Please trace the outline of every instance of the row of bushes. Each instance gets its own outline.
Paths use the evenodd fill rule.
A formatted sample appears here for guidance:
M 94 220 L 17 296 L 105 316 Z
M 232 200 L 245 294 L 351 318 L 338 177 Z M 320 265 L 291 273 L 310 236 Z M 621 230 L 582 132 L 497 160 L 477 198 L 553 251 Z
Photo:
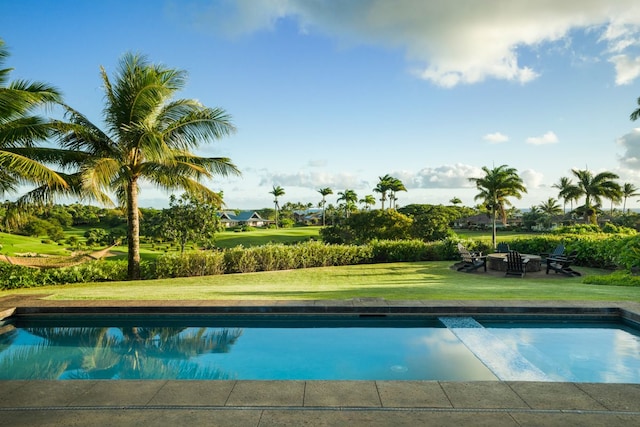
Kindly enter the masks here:
M 330 245 L 315 241 L 311 241 L 294 245 L 271 244 L 258 247 L 238 247 L 222 251 L 207 251 L 164 254 L 154 262 L 143 262 L 141 266 L 142 276 L 147 279 L 197 276 L 317 267 L 389 262 L 458 260 L 457 244 L 460 239 L 446 239 L 435 242 L 426 242 L 419 240 L 405 240 L 395 241 L 375 240 L 365 245 Z M 592 234 L 588 235 L 547 235 L 515 239 L 509 242 L 510 248 L 525 253 L 547 253 L 562 242 L 569 251 L 577 251 L 577 264 L 590 267 L 631 270 L 640 267 L 640 236 Z M 127 273 L 126 261 L 111 261 L 103 260 L 66 268 L 40 270 L 0 263 L 0 290 L 72 283 L 125 280 Z M 488 253 L 492 250 L 485 241 L 462 241 L 470 250 Z

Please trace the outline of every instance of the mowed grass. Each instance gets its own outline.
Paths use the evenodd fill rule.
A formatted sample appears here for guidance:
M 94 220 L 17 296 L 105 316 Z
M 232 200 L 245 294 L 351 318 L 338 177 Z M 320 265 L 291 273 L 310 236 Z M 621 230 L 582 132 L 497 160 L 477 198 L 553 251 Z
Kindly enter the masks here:
M 319 240 L 320 226 L 308 226 L 304 227 L 298 227 L 279 229 L 258 229 L 246 232 L 224 231 L 216 234 L 216 246 L 223 248 L 229 248 L 241 245 L 247 247 L 264 245 L 270 243 L 293 243 L 313 239 Z
M 33 254 L 62 255 L 70 255 L 70 252 L 63 246 L 61 246 L 54 242 L 50 243 L 42 243 L 43 238 L 37 237 L 22 236 L 5 233 L 0 233 L 0 245 L 2 245 L 1 253 L 5 255 L 13 256 L 17 254 L 24 254 L 28 253 Z
M 31 295 L 53 300 L 328 300 L 372 297 L 393 300 L 557 300 L 580 301 L 640 301 L 640 287 L 622 287 L 585 285 L 580 277 L 573 278 L 556 275 L 529 275 L 524 278 L 508 278 L 503 276 L 483 273 L 462 273 L 451 269 L 452 261 L 379 264 L 333 267 L 188 278 L 142 281 L 98 283 L 39 288 L 0 292 L 0 296 L 13 295 Z M 609 274 L 603 270 L 578 268 L 584 274 Z

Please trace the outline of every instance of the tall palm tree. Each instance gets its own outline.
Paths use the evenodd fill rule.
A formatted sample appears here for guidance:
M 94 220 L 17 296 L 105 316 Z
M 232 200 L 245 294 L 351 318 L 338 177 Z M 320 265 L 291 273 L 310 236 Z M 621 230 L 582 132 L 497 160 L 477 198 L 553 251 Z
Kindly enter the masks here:
M 104 131 L 71 107 L 65 105 L 69 126 L 61 129 L 60 142 L 63 148 L 83 152 L 87 157 L 79 172 L 84 192 L 104 203 L 111 203 L 110 192 L 114 192 L 120 205 L 125 207 L 127 215 L 128 267 L 128 279 L 140 278 L 139 221 L 138 198 L 140 183 L 146 181 L 164 189 L 172 191 L 180 189 L 211 202 L 221 203 L 220 194 L 207 188 L 200 180 L 218 175 L 224 176 L 241 174 L 229 158 L 196 156 L 191 150 L 230 134 L 236 130 L 224 109 L 207 107 L 193 99 L 173 99 L 174 95 L 185 86 L 186 72 L 149 63 L 146 57 L 129 53 L 122 57 L 112 81 L 102 67 L 101 72 L 105 93 L 105 105 L 103 111 Z
M 548 198 L 548 200 L 541 203 L 538 207 L 540 212 L 544 217 L 544 225 L 548 228 L 552 226 L 553 217 L 563 214 L 563 209 L 558 203 L 556 199 L 552 198 Z
M 371 206 L 375 205 L 376 201 L 375 197 L 372 195 L 367 195 L 363 197 L 365 198 L 359 200 L 359 203 L 363 204 L 365 206 L 365 210 L 369 210 Z
M 354 190 L 348 189 L 343 192 L 338 192 L 338 197 L 337 202 L 344 201 L 345 203 L 345 215 L 348 219 L 349 213 L 353 208 L 358 201 L 358 197 Z
M 566 213 L 566 205 L 567 201 L 571 201 L 571 210 L 572 208 L 572 204 L 571 191 L 573 187 L 571 179 L 567 177 L 561 177 L 558 183 L 552 185 L 552 188 L 555 188 L 559 190 L 558 197 L 563 199 L 563 212 Z
M 614 180 L 619 179 L 618 175 L 611 172 L 602 172 L 596 175 L 587 169 L 583 170 L 572 169 L 573 175 L 577 178 L 577 182 L 573 187 L 573 192 L 586 199 L 583 206 L 584 214 L 584 222 L 597 224 L 597 207 L 601 206 L 603 197 L 613 200 L 620 191 L 620 186 Z
M 322 225 L 325 226 L 325 214 L 326 196 L 329 195 L 333 194 L 333 190 L 331 188 L 327 187 L 326 188 L 322 188 L 317 191 L 322 195 L 321 208 L 322 206 Z
M 396 203 L 398 199 L 396 195 L 397 191 L 408 191 L 402 182 L 402 181 L 395 177 L 391 177 L 389 188 L 390 193 L 389 197 L 390 209 L 396 209 Z
M 275 222 L 276 228 L 278 228 L 279 220 L 279 206 L 278 197 L 282 197 L 285 193 L 284 189 L 280 186 L 273 186 L 272 191 L 268 192 L 274 196 L 275 218 Z
M 638 189 L 634 184 L 630 183 L 624 183 L 622 187 L 623 207 L 623 214 L 627 213 L 626 212 L 626 202 L 628 198 L 633 197 L 634 197 L 640 194 L 639 192 L 638 194 Z
M 523 193 L 527 192 L 522 180 L 518 174 L 516 168 L 511 168 L 506 165 L 502 165 L 491 169 L 482 166 L 485 176 L 478 178 L 469 178 L 469 180 L 475 184 L 480 193 L 475 196 L 474 200 L 482 200 L 489 210 L 492 220 L 492 242 L 494 249 L 496 246 L 496 224 L 498 212 L 500 213 L 503 223 L 506 224 L 506 216 L 505 205 L 510 206 L 509 197 L 521 198 Z
M 380 199 L 381 203 L 381 210 L 384 210 L 385 201 L 387 200 L 387 192 L 390 190 L 392 177 L 388 174 L 382 177 L 379 177 L 379 182 L 373 190 L 381 195 Z
M 35 110 L 61 102 L 61 94 L 55 87 L 41 82 L 31 82 L 23 80 L 8 81 L 12 68 L 2 68 L 9 53 L 4 41 L 0 38 L 0 197 L 15 192 L 22 183 L 31 183 L 54 190 L 66 190 L 67 184 L 62 176 L 42 163 L 63 163 L 70 153 L 64 150 L 36 146 L 36 142 L 43 141 L 52 135 L 53 123 L 35 114 Z M 26 195 L 28 196 L 45 195 L 50 193 L 36 192 Z

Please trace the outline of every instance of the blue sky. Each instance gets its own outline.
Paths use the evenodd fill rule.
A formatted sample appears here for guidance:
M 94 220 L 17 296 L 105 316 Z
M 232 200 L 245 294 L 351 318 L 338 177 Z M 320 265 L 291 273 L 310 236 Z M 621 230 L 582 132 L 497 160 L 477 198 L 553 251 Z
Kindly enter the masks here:
M 417 0 L 308 1 L 304 0 L 120 0 L 90 1 L 0 0 L 0 35 L 12 53 L 6 64 L 15 69 L 11 78 L 46 81 L 62 89 L 66 102 L 100 124 L 103 95 L 98 67 L 112 74 L 121 55 L 129 51 L 146 54 L 151 61 L 189 71 L 189 81 L 181 97 L 197 98 L 206 106 L 226 108 L 239 132 L 202 149 L 200 154 L 230 157 L 243 172 L 242 178 L 218 178 L 208 183 L 213 190 L 223 190 L 228 208 L 252 209 L 272 206 L 271 187 L 278 184 L 286 190 L 281 202 L 320 202 L 319 188 L 331 187 L 335 193 L 352 188 L 361 198 L 372 191 L 380 176 L 389 174 L 402 179 L 409 191 L 399 195 L 398 206 L 410 203 L 447 203 L 453 196 L 472 206 L 476 192 L 467 179 L 482 176 L 481 167 L 506 164 L 518 170 L 529 191 L 522 200 L 513 200 L 515 206 L 526 209 L 558 194 L 551 186 L 574 168 L 613 171 L 640 188 L 640 124 L 628 120 L 640 94 L 640 4 L 636 1 L 585 0 L 581 1 L 455 0 L 434 3 Z M 144 184 L 140 206 L 166 207 L 169 195 Z M 639 207 L 637 198 L 627 201 L 627 207 Z M 335 204 L 336 194 L 327 199 Z

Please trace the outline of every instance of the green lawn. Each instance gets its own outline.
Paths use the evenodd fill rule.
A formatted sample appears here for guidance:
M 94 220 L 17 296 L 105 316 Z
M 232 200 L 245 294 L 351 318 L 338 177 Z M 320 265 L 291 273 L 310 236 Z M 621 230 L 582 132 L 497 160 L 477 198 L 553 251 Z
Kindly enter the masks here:
M 640 287 L 595 286 L 583 284 L 580 278 L 557 276 L 537 278 L 532 275 L 524 278 L 509 278 L 480 273 L 466 274 L 450 269 L 451 262 L 431 262 L 397 263 L 334 267 L 202 277 L 129 282 L 117 282 L 62 286 L 0 292 L 0 296 L 9 295 L 48 295 L 47 299 L 60 300 L 223 300 L 306 300 L 347 299 L 359 297 L 377 297 L 393 300 L 523 300 L 630 301 L 640 301 Z M 585 274 L 608 274 L 602 270 L 579 268 Z
M 216 234 L 216 246 L 223 248 L 228 248 L 240 245 L 247 247 L 264 245 L 270 243 L 292 243 L 313 239 L 319 239 L 319 232 L 322 227 L 318 226 L 307 226 L 305 227 L 299 227 L 279 229 L 258 229 L 246 232 L 224 231 L 220 233 Z

